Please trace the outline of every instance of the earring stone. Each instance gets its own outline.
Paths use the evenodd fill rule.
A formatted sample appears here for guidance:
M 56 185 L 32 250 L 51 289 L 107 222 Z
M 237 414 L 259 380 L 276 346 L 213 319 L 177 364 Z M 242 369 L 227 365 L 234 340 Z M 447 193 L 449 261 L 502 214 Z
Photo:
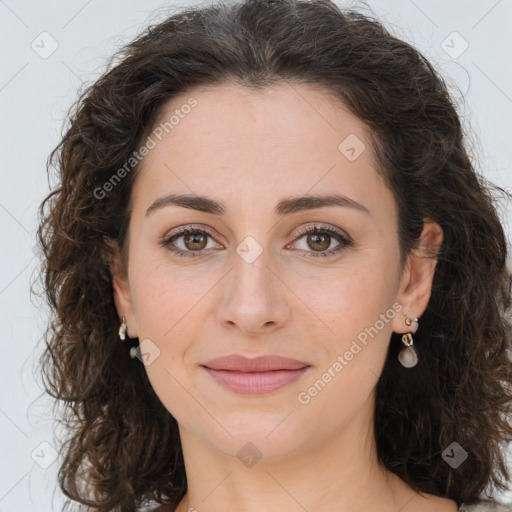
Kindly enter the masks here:
M 405 346 L 406 347 L 402 348 L 398 356 L 399 361 L 404 367 L 409 368 L 416 366 L 419 360 L 418 355 L 416 351 L 413 346 L 413 339 L 412 335 L 418 330 L 419 326 L 418 319 L 406 316 L 405 324 L 410 328 L 410 332 L 403 335 L 402 337 L 402 341 Z
M 119 329 L 118 333 L 121 340 L 124 341 L 126 338 L 126 328 L 127 330 L 126 324 L 126 320 L 124 316 L 122 322 L 122 323 Z

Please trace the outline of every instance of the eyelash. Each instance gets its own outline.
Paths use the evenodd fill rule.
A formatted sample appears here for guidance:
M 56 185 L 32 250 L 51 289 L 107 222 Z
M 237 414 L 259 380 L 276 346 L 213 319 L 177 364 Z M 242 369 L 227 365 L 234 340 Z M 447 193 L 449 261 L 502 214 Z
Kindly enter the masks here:
M 335 239 L 340 243 L 336 248 L 328 251 L 319 252 L 311 251 L 302 251 L 304 256 L 311 258 L 330 257 L 336 254 L 352 244 L 350 239 L 340 231 L 334 228 L 315 225 L 309 227 L 300 229 L 294 242 L 306 235 L 313 234 L 326 234 Z M 192 226 L 180 227 L 177 232 L 170 236 L 162 240 L 161 245 L 171 252 L 181 257 L 187 257 L 192 258 L 201 257 L 204 250 L 196 251 L 184 251 L 180 249 L 173 248 L 171 244 L 174 241 L 188 234 L 195 233 L 203 233 L 213 238 L 212 234 L 204 229 L 200 229 Z

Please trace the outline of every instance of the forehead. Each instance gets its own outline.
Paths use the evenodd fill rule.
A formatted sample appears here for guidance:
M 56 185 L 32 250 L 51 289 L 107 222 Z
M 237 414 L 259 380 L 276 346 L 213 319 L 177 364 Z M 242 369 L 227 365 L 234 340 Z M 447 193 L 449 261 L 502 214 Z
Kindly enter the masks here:
M 202 195 L 231 196 L 235 199 L 290 195 L 340 192 L 362 203 L 364 198 L 378 193 L 390 195 L 378 173 L 366 126 L 338 100 L 324 89 L 306 84 L 279 83 L 259 90 L 253 90 L 239 84 L 228 82 L 209 87 L 194 88 L 175 97 L 162 108 L 150 134 L 156 144 L 144 159 L 134 189 L 134 196 L 143 190 L 146 195 L 154 197 L 169 189 Z
M 245 150 L 268 146 L 283 153 L 289 148 L 287 143 L 294 144 L 301 141 L 301 148 L 293 147 L 304 154 L 309 150 L 315 158 L 322 152 L 339 152 L 338 144 L 349 134 L 357 136 L 361 142 L 368 142 L 368 129 L 360 119 L 349 111 L 347 107 L 329 91 L 322 87 L 303 83 L 281 82 L 256 90 L 231 81 L 205 87 L 198 87 L 178 95 L 168 102 L 161 110 L 154 127 L 161 132 L 166 143 L 174 145 L 174 150 L 182 141 L 205 149 L 213 144 L 236 145 Z M 371 160 L 372 152 L 366 151 L 366 158 Z M 188 107 L 194 101 L 195 107 Z

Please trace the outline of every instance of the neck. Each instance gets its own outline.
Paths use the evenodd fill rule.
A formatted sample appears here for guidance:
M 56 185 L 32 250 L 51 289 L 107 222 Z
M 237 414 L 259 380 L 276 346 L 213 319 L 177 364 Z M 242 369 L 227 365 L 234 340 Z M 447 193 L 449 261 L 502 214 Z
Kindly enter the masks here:
M 187 477 L 188 489 L 176 512 L 217 512 L 221 510 L 243 510 L 247 512 L 260 512 L 267 509 L 276 512 L 318 512 L 327 510 L 368 512 L 373 511 L 405 512 L 420 510 L 417 501 L 418 495 L 401 480 L 378 463 L 373 427 L 373 407 L 371 403 L 341 431 L 332 432 L 330 436 L 314 439 L 278 458 L 262 455 L 261 459 L 249 468 L 235 455 L 222 452 L 201 439 L 180 424 L 180 433 Z M 243 446 L 247 440 L 240 440 L 239 447 Z

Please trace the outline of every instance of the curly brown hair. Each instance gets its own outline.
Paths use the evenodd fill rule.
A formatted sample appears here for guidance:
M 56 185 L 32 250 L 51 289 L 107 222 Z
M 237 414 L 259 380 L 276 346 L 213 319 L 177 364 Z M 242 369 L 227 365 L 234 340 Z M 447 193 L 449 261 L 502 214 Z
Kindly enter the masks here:
M 108 190 L 104 187 L 142 144 L 166 103 L 175 96 L 193 87 L 233 80 L 255 90 L 282 81 L 312 84 L 334 93 L 368 128 L 380 171 L 396 200 L 399 216 L 399 240 L 403 259 L 416 247 L 426 218 L 441 225 L 444 235 L 433 280 L 432 295 L 415 340 L 421 361 L 412 373 L 396 361 L 401 337 L 392 333 L 385 366 L 378 382 L 374 429 L 380 462 L 414 489 L 463 502 L 475 502 L 487 487 L 505 490 L 509 477 L 501 445 L 512 439 L 510 339 L 511 274 L 507 266 L 507 240 L 495 206 L 495 194 L 507 192 L 484 179 L 471 162 L 464 131 L 445 81 L 419 51 L 393 35 L 374 17 L 352 9 L 343 10 L 327 0 L 247 0 L 234 4 L 218 3 L 206 7 L 184 10 L 151 27 L 119 51 L 105 73 L 80 96 L 72 108 L 64 137 L 48 158 L 48 170 L 57 169 L 57 187 L 41 202 L 38 238 L 45 256 L 40 278 L 52 312 L 41 360 L 45 389 L 63 406 L 62 417 L 70 436 L 61 444 L 64 456 L 59 473 L 59 486 L 70 499 L 105 512 L 111 510 L 133 511 L 150 501 L 175 506 L 188 490 L 177 422 L 154 393 L 143 366 L 129 356 L 125 345 L 118 342 L 118 317 L 114 303 L 109 262 L 112 240 L 124 249 L 130 214 L 130 196 L 138 165 Z M 442 451 L 455 440 L 468 452 L 468 459 L 455 470 L 443 460 Z

